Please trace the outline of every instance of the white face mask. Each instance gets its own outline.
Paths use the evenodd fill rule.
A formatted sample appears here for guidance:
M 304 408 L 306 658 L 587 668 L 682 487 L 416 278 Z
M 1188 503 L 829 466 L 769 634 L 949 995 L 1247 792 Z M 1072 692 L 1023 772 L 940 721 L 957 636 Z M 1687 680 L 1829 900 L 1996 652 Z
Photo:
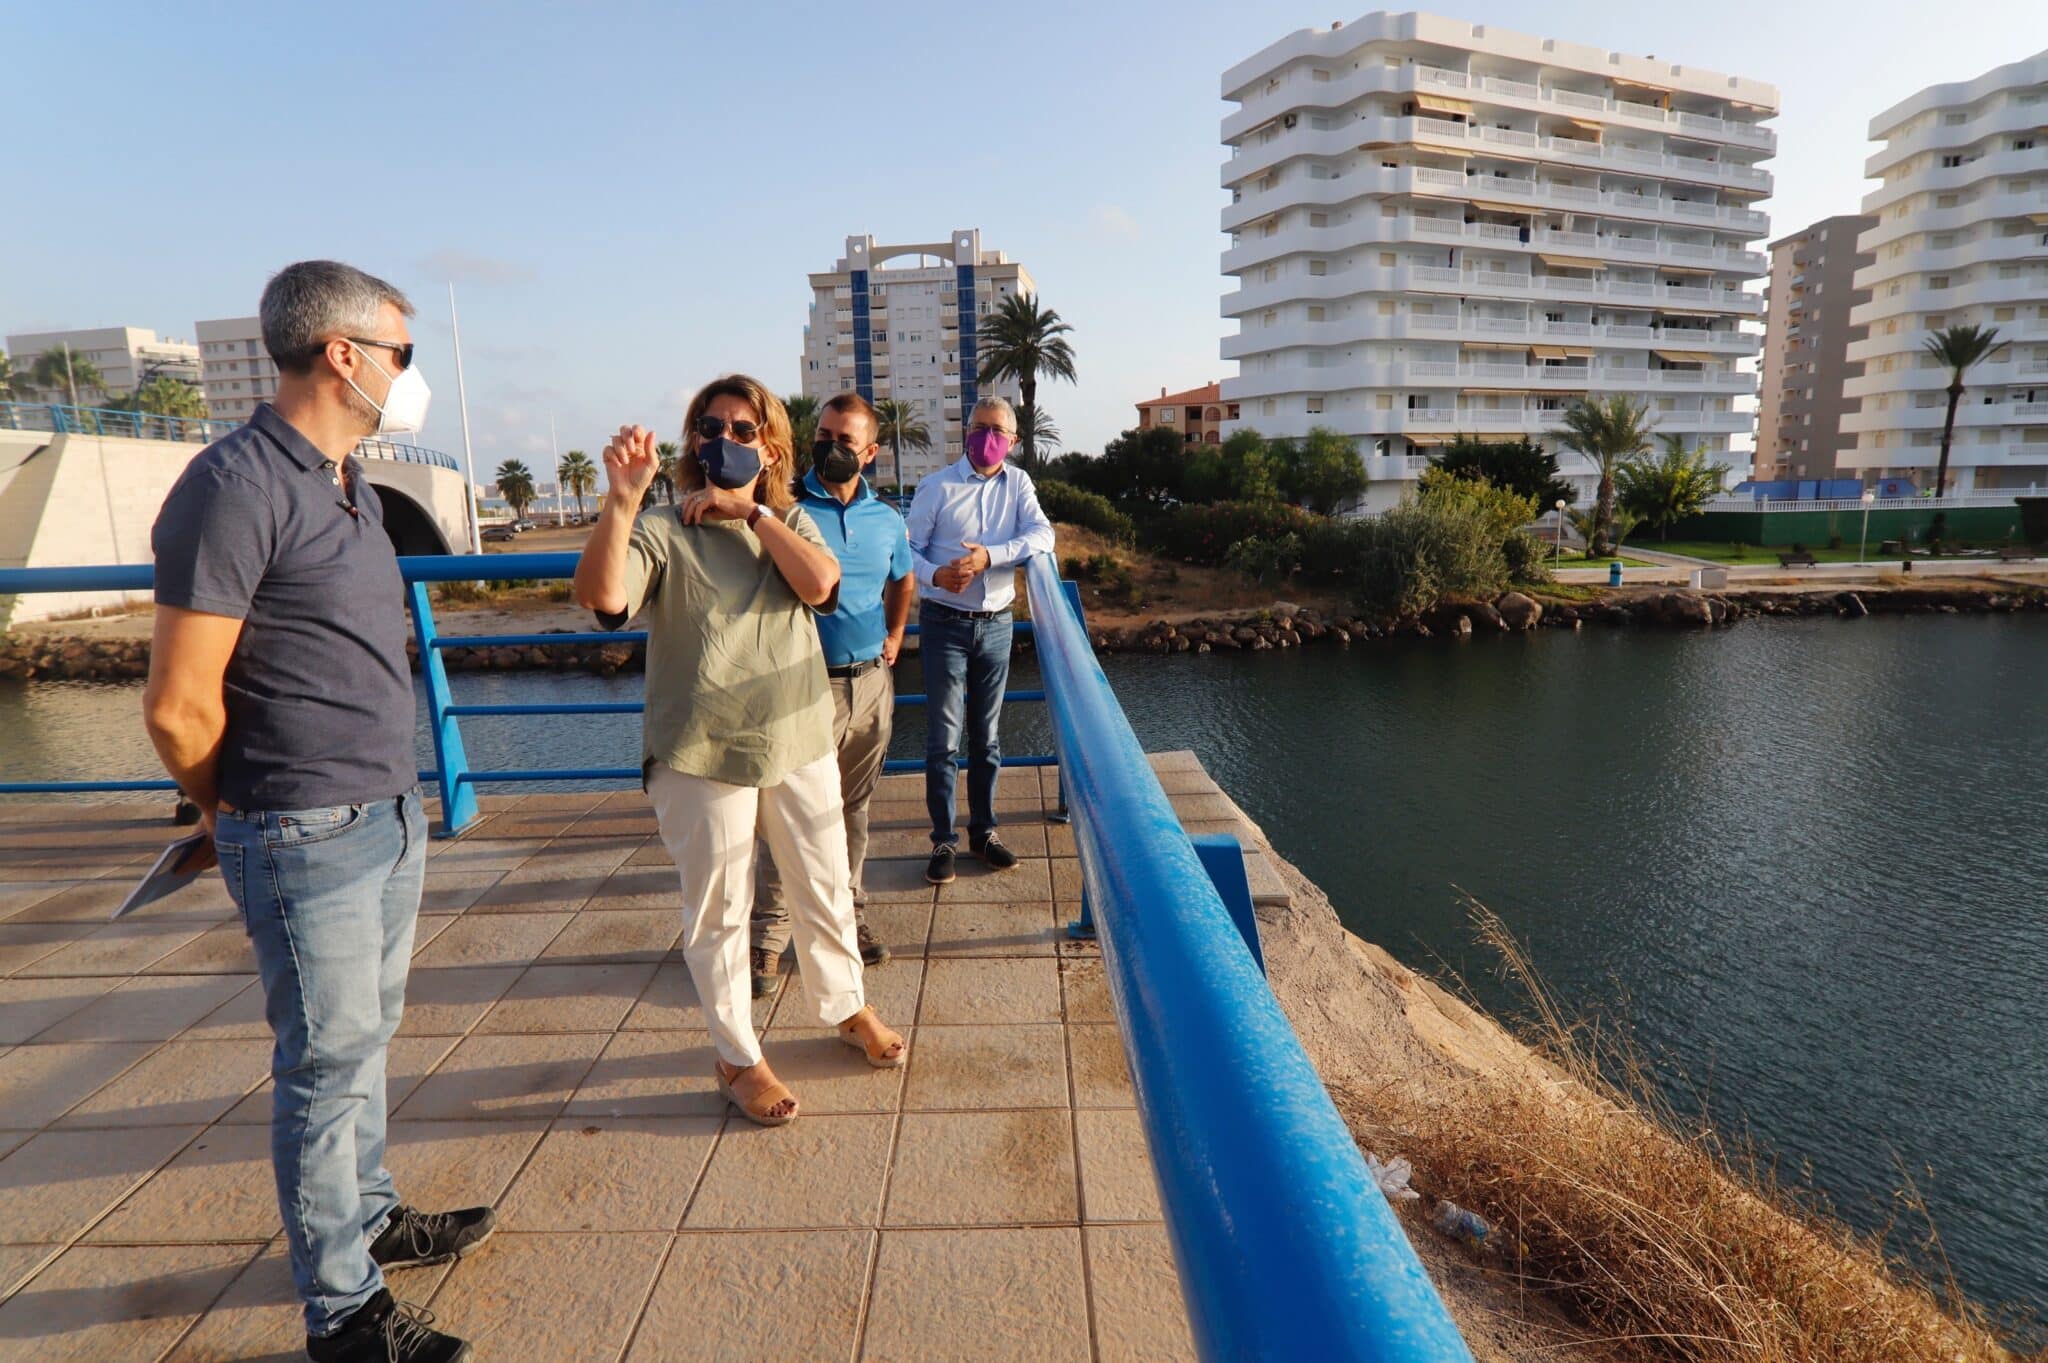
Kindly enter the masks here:
M 423 429 L 430 405 L 431 391 L 415 363 L 401 372 L 392 380 L 384 403 L 378 404 L 350 379 L 344 378 L 351 388 L 379 413 L 379 422 L 373 434 L 416 433 Z M 370 363 L 389 378 L 388 372 L 365 352 L 359 352 Z

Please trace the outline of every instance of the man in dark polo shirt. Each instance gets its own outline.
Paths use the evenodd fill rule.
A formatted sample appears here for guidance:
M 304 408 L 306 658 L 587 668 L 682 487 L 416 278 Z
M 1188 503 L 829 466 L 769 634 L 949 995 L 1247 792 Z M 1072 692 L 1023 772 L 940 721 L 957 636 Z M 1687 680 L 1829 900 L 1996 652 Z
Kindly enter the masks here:
M 192 461 L 168 495 L 154 527 L 156 619 L 144 718 L 164 766 L 200 811 L 253 945 L 275 1043 L 272 1159 L 293 1277 L 306 1314 L 308 1355 L 319 1362 L 451 1363 L 471 1356 L 468 1344 L 430 1328 L 431 1316 L 393 1300 L 382 1269 L 457 1258 L 492 1231 L 489 1208 L 426 1214 L 400 1203 L 386 1165 L 386 1048 L 400 1021 L 424 873 L 426 832 L 413 751 L 414 710 L 400 569 L 354 450 L 361 437 L 421 426 L 428 389 L 412 363 L 408 300 L 391 285 L 335 261 L 291 264 L 270 280 L 260 304 L 264 345 L 279 369 L 277 399 Z

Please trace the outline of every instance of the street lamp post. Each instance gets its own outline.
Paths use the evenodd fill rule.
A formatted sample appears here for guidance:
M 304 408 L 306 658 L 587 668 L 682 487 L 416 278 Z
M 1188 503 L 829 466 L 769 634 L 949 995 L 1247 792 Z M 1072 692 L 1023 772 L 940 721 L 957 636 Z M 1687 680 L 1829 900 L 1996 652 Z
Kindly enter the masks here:
M 1554 570 L 1561 565 L 1562 532 L 1565 521 L 1565 511 L 1566 503 L 1564 499 L 1557 499 L 1554 504 L 1557 515 L 1557 522 L 1554 555 Z
M 1871 506 L 1876 498 L 1875 491 L 1865 489 L 1861 496 L 1863 509 L 1862 530 L 1859 546 L 1859 564 L 1867 559 L 1868 520 Z

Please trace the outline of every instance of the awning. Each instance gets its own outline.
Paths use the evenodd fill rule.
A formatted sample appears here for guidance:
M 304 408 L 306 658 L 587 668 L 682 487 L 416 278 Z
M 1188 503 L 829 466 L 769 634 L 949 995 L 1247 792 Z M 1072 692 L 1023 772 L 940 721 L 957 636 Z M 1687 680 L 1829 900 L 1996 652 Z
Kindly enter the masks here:
M 1414 97 L 1413 102 L 1419 111 L 1435 114 L 1447 114 L 1469 117 L 1472 112 L 1472 105 L 1466 101 L 1439 95 L 1418 92 Z
M 1712 354 L 1701 352 L 1652 348 L 1652 353 L 1668 361 L 1679 363 L 1707 363 L 1716 358 Z
M 1607 263 L 1596 259 L 1566 255 L 1560 255 L 1539 251 L 1536 257 L 1549 267 L 1585 270 L 1596 270 L 1605 268 Z
M 1566 347 L 1554 345 L 1532 344 L 1528 348 L 1531 355 L 1538 359 L 1562 359 L 1570 357 Z
M 1664 263 L 1659 262 L 1655 267 L 1662 273 L 1702 276 L 1710 276 L 1714 273 L 1712 269 Z
M 1628 95 L 1648 96 L 1648 98 L 1631 98 L 1628 102 L 1650 104 L 1668 110 L 1671 92 L 1667 89 L 1642 85 L 1620 79 L 1616 79 L 1613 83 L 1617 98 L 1622 98 Z
M 1525 341 L 1489 341 L 1465 340 L 1462 345 L 1467 349 L 1500 350 L 1520 352 L 1529 350 L 1529 343 Z
M 1669 307 L 1658 304 L 1645 305 L 1657 313 L 1667 316 L 1711 319 L 1719 317 L 1717 312 Z
M 1472 207 L 1483 210 L 1527 217 L 1534 211 L 1527 206 L 1480 199 L 1469 200 Z
M 1461 388 L 1462 392 L 1470 394 L 1517 396 L 1527 395 L 1538 390 L 1528 385 L 1514 387 L 1504 387 L 1468 386 Z
M 1447 445 L 1452 443 L 1459 437 L 1446 433 L 1404 433 L 1400 438 L 1404 438 L 1410 443 L 1417 446 L 1428 446 Z
M 1563 121 L 1571 126 L 1592 134 L 1593 140 L 1598 141 L 1605 129 L 1602 124 L 1573 117 L 1563 117 Z

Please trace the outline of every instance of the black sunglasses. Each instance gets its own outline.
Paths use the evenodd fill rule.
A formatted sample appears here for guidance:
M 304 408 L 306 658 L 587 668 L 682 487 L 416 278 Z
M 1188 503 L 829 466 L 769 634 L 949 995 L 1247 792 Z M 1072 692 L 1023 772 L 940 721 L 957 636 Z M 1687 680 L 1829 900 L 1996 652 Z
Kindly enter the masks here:
M 864 453 L 868 447 L 858 442 L 848 435 L 842 434 L 835 436 L 820 431 L 815 437 L 813 448 L 828 445 L 835 445 L 839 448 L 856 455 Z
M 698 417 L 694 430 L 701 439 L 710 440 L 719 438 L 730 431 L 732 438 L 741 443 L 751 443 L 762 429 L 758 423 L 742 419 L 729 421 L 715 416 L 706 415 Z
M 343 338 L 355 344 L 376 347 L 391 351 L 396 357 L 398 371 L 402 372 L 410 367 L 414 358 L 415 345 L 411 343 L 400 344 L 350 336 Z

